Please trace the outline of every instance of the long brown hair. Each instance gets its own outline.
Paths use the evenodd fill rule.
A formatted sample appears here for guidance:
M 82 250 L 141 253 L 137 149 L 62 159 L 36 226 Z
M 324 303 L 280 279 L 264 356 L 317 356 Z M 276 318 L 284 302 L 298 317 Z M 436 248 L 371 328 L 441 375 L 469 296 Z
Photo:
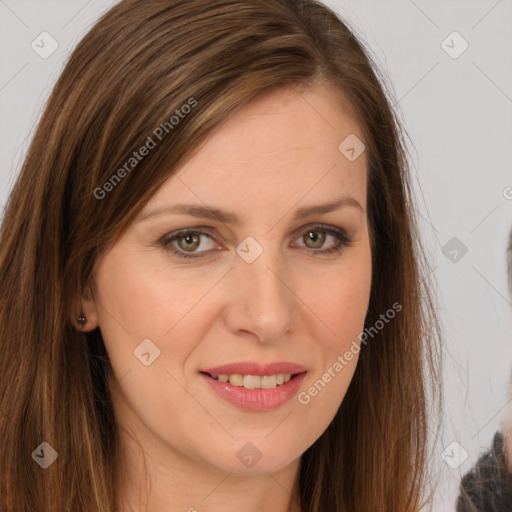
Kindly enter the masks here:
M 368 179 L 368 213 L 372 236 L 373 279 L 366 325 L 372 327 L 395 302 L 403 310 L 362 348 L 355 374 L 338 413 L 323 435 L 302 455 L 299 479 L 302 510 L 310 512 L 402 512 L 419 510 L 425 498 L 428 462 L 427 414 L 431 397 L 440 405 L 439 332 L 427 270 L 417 231 L 403 132 L 386 95 L 375 63 L 345 24 L 329 8 L 313 0 L 124 0 L 109 10 L 77 45 L 53 90 L 7 204 L 0 233 L 0 408 L 0 506 L 7 512 L 116 511 L 115 480 L 118 473 L 118 435 L 107 384 L 111 369 L 99 328 L 87 335 L 77 330 L 71 320 L 78 312 L 76 299 L 87 289 L 98 254 L 118 239 L 158 188 L 221 124 L 256 97 L 287 86 L 299 89 L 317 83 L 331 84 L 352 107 L 365 137 Z M 125 175 L 118 172 L 152 133 L 191 100 L 198 104 L 162 137 L 160 142 Z M 56 449 L 59 458 L 45 470 L 33 461 L 32 452 L 44 441 Z

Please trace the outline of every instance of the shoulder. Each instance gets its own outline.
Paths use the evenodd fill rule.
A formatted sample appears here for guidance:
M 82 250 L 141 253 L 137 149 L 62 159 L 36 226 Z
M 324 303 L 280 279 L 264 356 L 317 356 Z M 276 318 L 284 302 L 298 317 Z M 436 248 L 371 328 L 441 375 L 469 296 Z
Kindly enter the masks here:
M 493 439 L 491 449 L 480 456 L 474 467 L 463 476 L 460 486 L 460 493 L 457 499 L 456 506 L 456 512 L 468 512 L 472 511 L 485 512 L 499 512 L 512 510 L 512 475 L 508 472 L 505 459 L 504 442 L 502 434 L 498 430 Z

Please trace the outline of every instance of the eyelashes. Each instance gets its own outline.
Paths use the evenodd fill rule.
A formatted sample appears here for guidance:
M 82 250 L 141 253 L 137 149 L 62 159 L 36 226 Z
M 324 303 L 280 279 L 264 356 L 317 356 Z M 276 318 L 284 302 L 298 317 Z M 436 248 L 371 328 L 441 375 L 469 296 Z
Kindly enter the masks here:
M 213 237 L 210 231 L 199 228 L 193 229 L 186 229 L 167 235 L 160 240 L 160 242 L 164 249 L 182 259 L 192 259 L 205 258 L 217 250 L 205 250 L 197 252 L 188 252 L 175 245 L 175 242 L 183 241 L 189 244 L 193 241 L 201 243 L 201 237 L 203 236 L 213 241 Z M 299 247 L 306 250 L 312 256 L 339 254 L 354 241 L 348 237 L 343 230 L 338 229 L 331 226 L 319 225 L 313 227 L 305 230 L 300 238 L 305 244 L 304 235 L 308 235 L 305 239 L 317 244 L 317 236 L 312 240 L 310 235 L 320 233 L 327 235 L 323 241 L 327 240 L 327 236 L 332 236 L 335 240 L 335 244 L 327 249 L 320 249 L 308 247 L 304 245 Z

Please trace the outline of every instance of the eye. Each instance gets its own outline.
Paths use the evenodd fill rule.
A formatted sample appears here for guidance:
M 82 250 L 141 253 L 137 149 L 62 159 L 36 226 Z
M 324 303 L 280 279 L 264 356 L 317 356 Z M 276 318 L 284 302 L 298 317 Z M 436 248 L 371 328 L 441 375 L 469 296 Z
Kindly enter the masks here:
M 199 230 L 195 231 L 191 230 L 186 230 L 176 234 L 173 236 L 162 241 L 162 243 L 166 249 L 183 258 L 194 258 L 201 257 L 203 252 L 207 252 L 208 248 L 207 246 L 206 251 L 200 251 L 196 254 L 196 250 L 201 244 L 201 237 L 207 237 L 213 243 L 212 237 L 206 232 Z
M 197 258 L 204 257 L 205 253 L 209 253 L 214 250 L 213 236 L 208 232 L 201 229 L 188 229 L 163 238 L 160 242 L 164 248 L 177 256 L 181 258 Z M 299 239 L 305 244 L 297 246 L 307 248 L 312 256 L 340 253 L 345 247 L 350 245 L 352 240 L 347 237 L 343 230 L 328 226 L 317 225 L 311 229 L 305 230 Z M 334 238 L 334 243 L 328 249 L 322 249 L 329 237 Z M 210 247 L 207 245 L 200 251 L 196 250 L 202 245 L 202 237 L 205 237 L 209 242 Z
M 334 238 L 335 241 L 334 245 L 326 249 L 318 250 L 314 250 L 312 253 L 313 256 L 317 255 L 339 253 L 347 246 L 351 244 L 352 240 L 346 236 L 346 234 L 341 230 L 328 226 L 318 225 L 306 231 L 300 239 L 304 242 L 305 247 L 312 249 L 319 249 L 323 247 L 328 237 Z

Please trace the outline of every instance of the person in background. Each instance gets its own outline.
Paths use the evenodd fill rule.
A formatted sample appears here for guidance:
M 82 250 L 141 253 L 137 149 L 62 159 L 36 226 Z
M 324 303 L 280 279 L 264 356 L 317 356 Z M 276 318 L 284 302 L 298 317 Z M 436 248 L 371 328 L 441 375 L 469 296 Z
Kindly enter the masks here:
M 456 512 L 512 512 L 512 506 L 512 376 L 511 374 L 510 389 L 510 399 L 502 430 L 496 432 L 493 439 L 491 448 L 478 459 L 474 467 L 463 476 L 460 486 L 460 492 L 456 504 Z M 512 298 L 512 229 L 509 235 L 507 255 L 508 279 L 509 294 Z

